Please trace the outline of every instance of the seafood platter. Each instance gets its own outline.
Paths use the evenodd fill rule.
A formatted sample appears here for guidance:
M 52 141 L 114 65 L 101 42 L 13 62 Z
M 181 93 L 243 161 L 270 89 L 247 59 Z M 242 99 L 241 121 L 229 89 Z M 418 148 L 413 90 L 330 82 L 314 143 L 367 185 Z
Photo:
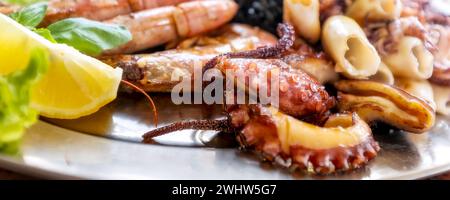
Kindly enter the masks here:
M 450 170 L 450 27 L 450 0 L 134 0 L 92 0 L 0 1 L 0 70 L 0 167 L 39 177 L 61 179 L 361 179 L 420 179 Z

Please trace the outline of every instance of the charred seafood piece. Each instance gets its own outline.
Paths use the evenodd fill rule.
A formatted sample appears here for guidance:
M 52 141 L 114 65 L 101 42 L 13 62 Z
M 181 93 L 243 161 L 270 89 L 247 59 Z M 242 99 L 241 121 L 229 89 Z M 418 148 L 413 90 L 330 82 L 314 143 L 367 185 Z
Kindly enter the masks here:
M 279 59 L 261 59 L 264 58 L 271 58 L 279 56 L 288 51 L 294 43 L 295 37 L 295 33 L 292 26 L 288 24 L 280 24 L 278 28 L 278 32 L 281 37 L 277 44 L 273 46 L 269 46 L 253 50 L 234 53 L 228 53 L 217 56 L 207 63 L 203 69 L 205 73 L 209 69 L 217 68 L 224 74 L 231 71 L 235 74 L 242 74 L 245 76 L 240 80 L 236 80 L 236 85 L 245 91 L 249 88 L 258 91 L 262 89 L 260 86 L 267 86 L 266 91 L 274 89 L 267 79 L 267 77 L 278 77 L 279 87 L 277 88 L 279 96 L 279 108 L 286 113 L 298 117 L 314 114 L 322 115 L 335 105 L 334 99 L 326 92 L 324 87 L 300 69 L 295 69 Z
M 345 171 L 362 167 L 375 157 L 380 148 L 377 142 L 373 139 L 371 130 L 366 122 L 359 118 L 357 114 L 339 114 L 330 116 L 322 128 L 299 120 L 283 113 L 272 107 L 264 107 L 260 105 L 234 105 L 227 108 L 228 118 L 223 120 L 207 120 L 184 122 L 177 123 L 151 131 L 143 136 L 144 142 L 148 143 L 152 142 L 152 138 L 174 131 L 188 129 L 216 130 L 236 133 L 241 146 L 247 149 L 252 150 L 268 161 L 276 162 L 293 170 L 297 170 L 306 171 L 311 173 L 326 174 L 341 171 Z
M 277 38 L 271 34 L 251 26 L 240 24 L 231 24 L 216 31 L 210 35 L 190 38 L 178 44 L 177 48 L 149 54 L 103 56 L 99 59 L 113 67 L 121 67 L 124 71 L 124 75 L 123 79 L 131 82 L 139 86 L 147 92 L 171 92 L 173 88 L 183 80 L 194 79 L 194 71 L 197 63 L 200 68 L 215 56 L 229 52 L 237 52 L 256 49 L 268 45 L 275 45 Z M 171 77 L 179 77 L 177 80 Z
M 272 90 L 278 90 L 279 102 L 279 109 L 288 114 L 297 117 L 304 117 L 315 114 L 320 116 L 324 114 L 335 105 L 335 100 L 327 92 L 323 86 L 300 69 L 295 69 L 281 60 L 277 59 L 228 59 L 226 58 L 219 61 L 216 68 L 225 74 L 231 72 L 235 74 L 242 74 L 241 78 L 236 78 L 235 83 L 240 90 L 266 91 L 272 94 Z M 274 80 L 276 76 L 278 85 L 272 83 L 272 81 L 268 81 L 267 76 Z
M 415 133 L 422 133 L 427 131 L 435 124 L 435 109 L 425 100 L 419 97 L 410 94 L 399 88 L 385 84 L 369 81 L 354 81 L 344 80 L 336 83 L 335 86 L 339 92 L 338 93 L 338 107 L 341 112 L 343 111 L 356 112 L 363 119 L 367 122 L 381 121 L 403 130 Z

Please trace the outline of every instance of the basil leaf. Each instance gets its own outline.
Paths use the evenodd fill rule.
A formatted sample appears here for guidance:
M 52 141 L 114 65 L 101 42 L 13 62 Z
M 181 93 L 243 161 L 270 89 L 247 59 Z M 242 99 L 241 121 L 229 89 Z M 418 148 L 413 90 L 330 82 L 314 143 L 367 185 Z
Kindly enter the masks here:
M 30 6 L 24 8 L 19 11 L 12 14 L 9 16 L 13 19 L 24 26 L 30 27 L 34 27 L 33 28 L 37 26 L 41 23 L 45 16 L 47 8 L 47 3 L 37 3 Z
M 28 5 L 30 4 L 40 2 L 47 1 L 49 0 L 2 0 L 8 3 L 23 5 Z
M 54 43 L 57 43 L 51 34 L 51 33 L 48 29 L 44 28 L 40 28 L 38 29 L 32 30 L 36 33 L 48 40 Z
M 104 51 L 115 48 L 130 41 L 132 36 L 128 29 L 119 25 L 107 24 L 82 18 L 69 18 L 52 24 L 48 27 L 54 39 L 59 43 L 65 43 L 75 48 L 84 53 L 91 55 L 98 55 Z

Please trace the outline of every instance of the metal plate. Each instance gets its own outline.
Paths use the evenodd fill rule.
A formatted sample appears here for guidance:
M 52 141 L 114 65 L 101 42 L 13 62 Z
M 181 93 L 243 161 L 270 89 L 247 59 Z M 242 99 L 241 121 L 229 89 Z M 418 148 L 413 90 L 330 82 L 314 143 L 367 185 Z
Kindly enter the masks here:
M 385 127 L 377 128 L 374 134 L 382 149 L 378 157 L 365 168 L 348 173 L 325 176 L 314 176 L 297 173 L 293 174 L 282 168 L 259 162 L 257 158 L 248 153 L 238 151 L 233 137 L 212 132 L 184 131 L 165 136 L 156 140 L 154 145 L 139 144 L 141 135 L 152 128 L 151 110 L 141 96 L 125 94 L 94 115 L 73 121 L 43 119 L 29 130 L 24 139 L 21 155 L 16 157 L 0 156 L 0 166 L 16 171 L 45 178 L 92 179 L 412 179 L 423 178 L 438 173 L 450 170 L 450 136 L 449 119 L 439 118 L 434 129 L 428 133 L 419 135 L 391 130 Z M 221 116 L 221 106 L 187 105 L 176 106 L 171 104 L 169 95 L 156 95 L 161 125 L 175 121 L 204 118 L 217 118 Z

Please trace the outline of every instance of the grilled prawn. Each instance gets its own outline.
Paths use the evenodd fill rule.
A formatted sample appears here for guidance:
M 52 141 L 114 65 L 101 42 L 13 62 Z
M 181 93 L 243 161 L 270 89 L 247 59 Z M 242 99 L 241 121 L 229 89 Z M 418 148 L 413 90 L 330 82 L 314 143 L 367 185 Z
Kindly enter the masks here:
M 237 4 L 231 0 L 222 0 L 220 1 L 212 0 L 124 0 L 102 1 L 104 0 L 72 0 L 66 1 L 58 0 L 54 0 L 49 3 L 47 14 L 41 26 L 46 26 L 52 23 L 66 18 L 75 17 L 82 17 L 107 23 L 122 25 L 129 29 L 133 37 L 132 41 L 117 48 L 104 52 L 104 54 L 116 54 L 131 53 L 146 49 L 171 42 L 203 34 L 214 30 L 227 23 L 234 17 L 237 12 L 238 8 Z M 0 5 L 0 13 L 7 13 L 14 12 L 15 8 L 11 6 L 4 6 Z
M 193 73 L 195 64 L 201 67 L 212 58 L 218 55 L 229 52 L 235 52 L 256 49 L 263 46 L 272 45 L 276 44 L 276 38 L 271 34 L 256 28 L 240 24 L 231 24 L 214 32 L 209 36 L 195 37 L 181 42 L 176 49 L 148 54 L 110 56 L 106 56 L 101 58 L 104 62 L 114 67 L 120 67 L 124 69 L 124 79 L 130 81 L 139 86 L 148 92 L 170 92 L 175 85 L 180 82 L 171 80 L 172 75 L 177 75 L 184 79 L 193 79 Z
M 0 13 L 5 14 L 10 14 L 18 10 L 20 8 L 17 6 L 15 6 L 7 4 L 0 2 Z
M 205 0 L 201 1 L 195 1 L 178 4 L 177 6 L 169 6 L 137 12 L 126 15 L 121 15 L 103 22 L 122 25 L 129 29 L 133 36 L 133 40 L 126 44 L 116 49 L 105 52 L 105 54 L 131 53 L 175 41 L 179 39 L 191 37 L 205 33 L 216 29 L 230 21 L 237 13 L 238 7 L 235 2 L 228 0 L 219 1 L 213 0 Z
M 115 17 L 121 15 L 129 14 L 135 12 L 166 6 L 170 6 L 185 2 L 192 1 L 194 0 L 107 0 L 109 1 L 101 0 L 50 0 L 48 3 L 48 9 L 45 17 L 41 25 L 42 26 L 46 26 L 57 21 L 68 18 L 77 17 L 87 18 L 92 20 L 101 21 L 107 20 Z M 14 5 L 12 5 L 0 2 L 0 13 L 7 14 L 17 11 L 21 7 Z
M 106 1 L 102 0 L 50 0 L 48 7 L 48 11 L 42 25 L 48 25 L 52 23 L 66 18 L 75 17 L 82 17 L 94 20 L 101 21 L 113 18 L 114 17 L 144 10 L 152 9 L 160 7 L 174 5 L 185 2 L 191 1 L 193 0 L 110 0 Z

